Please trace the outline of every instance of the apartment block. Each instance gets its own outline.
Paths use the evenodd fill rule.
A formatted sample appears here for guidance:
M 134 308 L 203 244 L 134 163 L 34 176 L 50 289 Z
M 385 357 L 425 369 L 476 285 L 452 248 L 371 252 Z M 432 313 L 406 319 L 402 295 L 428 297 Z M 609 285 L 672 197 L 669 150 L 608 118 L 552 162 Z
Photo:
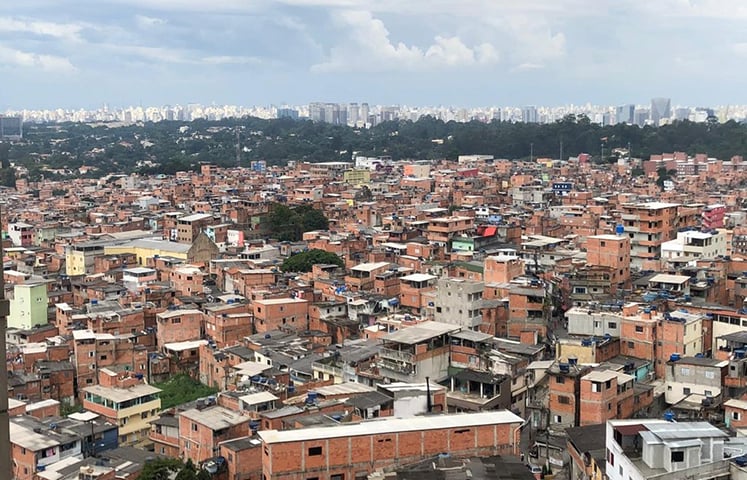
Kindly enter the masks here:
M 111 378 L 110 384 L 104 384 L 84 387 L 83 407 L 102 416 L 108 421 L 118 426 L 119 430 L 119 444 L 127 446 L 142 445 L 148 442 L 148 434 L 151 428 L 150 421 L 157 418 L 161 407 L 161 401 L 158 395 L 161 390 L 145 383 L 135 377 L 119 377 L 116 373 L 105 370 L 100 373 L 105 378 Z
M 677 423 L 664 420 L 631 419 L 629 420 L 611 420 L 607 422 L 606 433 L 606 466 L 605 473 L 610 480 L 645 480 L 653 478 L 668 480 L 689 478 L 703 480 L 729 477 L 729 460 L 724 457 L 725 448 L 728 435 L 714 426 L 706 422 Z M 743 442 L 728 443 L 735 450 L 734 454 L 738 455 L 747 451 Z
M 309 307 L 309 303 L 307 300 L 295 298 L 277 298 L 273 299 L 254 300 L 254 304 L 255 329 L 258 333 L 262 333 L 280 329 L 284 327 L 299 329 L 305 329 L 308 321 Z
M 482 323 L 481 310 L 483 306 L 482 300 L 485 283 L 445 277 L 438 279 L 434 299 L 435 309 L 434 318 L 437 322 L 453 324 L 470 329 L 477 329 Z
M 612 418 L 628 418 L 632 416 L 634 409 L 634 377 L 623 373 L 610 370 L 594 370 L 581 378 L 580 387 L 580 401 L 579 424 L 581 426 L 603 423 Z
M 377 363 L 380 375 L 395 382 L 424 382 L 427 377 L 436 382 L 447 378 L 450 364 L 450 347 L 448 334 L 460 330 L 459 326 L 438 322 L 428 321 L 396 331 L 385 336 L 379 354 Z
M 680 226 L 678 219 L 678 203 L 650 202 L 649 203 L 627 204 L 621 205 L 622 213 L 621 217 L 625 232 L 631 240 L 631 267 L 642 270 L 659 270 L 661 265 L 660 261 L 662 243 L 675 239 L 677 230 Z

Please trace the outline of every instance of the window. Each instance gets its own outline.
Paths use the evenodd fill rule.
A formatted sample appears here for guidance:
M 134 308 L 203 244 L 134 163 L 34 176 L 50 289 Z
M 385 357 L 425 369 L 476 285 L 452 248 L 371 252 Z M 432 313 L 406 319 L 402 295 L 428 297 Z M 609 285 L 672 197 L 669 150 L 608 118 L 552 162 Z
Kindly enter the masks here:
M 713 395 L 712 396 L 712 391 L 708 390 L 705 390 L 704 393 L 705 396 L 708 397 L 712 397 Z
M 732 412 L 732 419 L 735 420 L 740 420 L 741 416 L 740 412 L 737 411 L 733 411 L 735 412 Z
M 715 376 L 713 371 L 705 371 L 705 377 L 708 379 L 714 379 Z
M 562 423 L 562 417 L 559 415 L 555 415 L 554 418 L 554 422 L 557 423 Z
M 147 419 L 148 417 L 148 412 L 142 412 L 141 415 L 141 419 Z
M 592 382 L 592 392 L 593 392 L 597 393 L 602 391 L 602 384 L 598 382 Z
M 608 450 L 607 452 L 608 454 L 608 461 L 612 467 L 613 465 L 614 467 L 614 453 Z
M 682 367 L 681 370 L 681 374 L 684 376 L 689 376 L 690 374 L 690 369 L 688 368 Z
M 684 452 L 682 451 L 672 451 L 671 454 L 671 462 L 683 462 L 684 460 Z
M 643 326 L 635 326 L 635 332 L 638 333 L 643 333 Z
M 556 383 L 560 384 L 564 384 L 565 382 L 565 378 L 562 376 L 556 376 Z
M 180 324 L 181 322 L 181 318 L 177 317 L 172 319 L 172 324 Z
M 330 476 L 330 480 L 344 480 L 344 474 L 336 474 Z
M 197 432 L 198 430 L 198 426 L 197 424 L 193 422 L 191 426 L 191 428 L 193 432 Z
M 558 396 L 558 403 L 566 405 L 570 404 L 570 400 L 569 397 L 565 396 Z
M 688 387 L 684 387 L 683 390 L 683 394 L 685 395 L 689 395 L 691 393 L 691 389 Z
M 317 456 L 322 455 L 322 447 L 320 446 L 316 447 L 310 447 L 308 450 L 308 455 L 311 456 Z
M 617 327 L 617 326 L 616 322 L 608 322 L 608 328 L 611 329 L 616 329 Z

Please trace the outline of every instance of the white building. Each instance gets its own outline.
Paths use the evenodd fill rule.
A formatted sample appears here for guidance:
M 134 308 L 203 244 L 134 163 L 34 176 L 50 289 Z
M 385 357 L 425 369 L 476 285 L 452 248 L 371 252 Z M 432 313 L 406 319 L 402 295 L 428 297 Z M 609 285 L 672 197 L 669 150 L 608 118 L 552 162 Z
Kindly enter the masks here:
M 727 245 L 726 236 L 723 229 L 715 233 L 695 231 L 678 232 L 676 239 L 662 243 L 661 250 L 661 255 L 663 259 L 668 260 L 693 261 L 704 258 L 715 258 L 719 256 L 725 256 L 727 252 Z
M 733 438 L 726 444 L 727 434 L 714 426 L 707 422 L 694 422 L 680 423 L 663 420 L 642 419 L 608 420 L 606 435 L 606 467 L 605 472 L 609 480 L 678 480 L 682 479 L 701 480 L 721 478 L 729 478 L 729 459 L 724 456 L 736 457 L 744 453 L 747 449 L 744 439 Z

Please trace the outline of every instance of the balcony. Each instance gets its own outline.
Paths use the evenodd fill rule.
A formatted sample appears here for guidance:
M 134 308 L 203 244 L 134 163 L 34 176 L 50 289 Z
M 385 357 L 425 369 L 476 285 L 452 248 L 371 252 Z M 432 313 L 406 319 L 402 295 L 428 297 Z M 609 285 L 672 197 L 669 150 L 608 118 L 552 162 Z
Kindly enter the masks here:
M 415 359 L 415 354 L 405 351 L 391 349 L 385 348 L 381 348 L 379 352 L 379 358 L 383 360 L 390 360 L 396 362 L 401 362 L 414 363 Z

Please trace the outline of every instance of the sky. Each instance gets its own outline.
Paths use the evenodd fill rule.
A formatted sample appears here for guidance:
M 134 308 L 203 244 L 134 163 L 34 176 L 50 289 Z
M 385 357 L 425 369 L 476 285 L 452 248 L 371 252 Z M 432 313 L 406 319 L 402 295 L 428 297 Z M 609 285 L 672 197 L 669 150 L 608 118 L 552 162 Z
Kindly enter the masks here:
M 747 95 L 741 81 L 747 73 L 747 3 L 743 0 L 18 0 L 0 1 L 0 110 L 31 108 L 97 108 L 105 103 L 111 106 L 184 104 L 291 105 L 317 101 L 383 104 L 472 106 L 648 103 L 651 97 L 671 97 L 674 105 L 747 104 Z

